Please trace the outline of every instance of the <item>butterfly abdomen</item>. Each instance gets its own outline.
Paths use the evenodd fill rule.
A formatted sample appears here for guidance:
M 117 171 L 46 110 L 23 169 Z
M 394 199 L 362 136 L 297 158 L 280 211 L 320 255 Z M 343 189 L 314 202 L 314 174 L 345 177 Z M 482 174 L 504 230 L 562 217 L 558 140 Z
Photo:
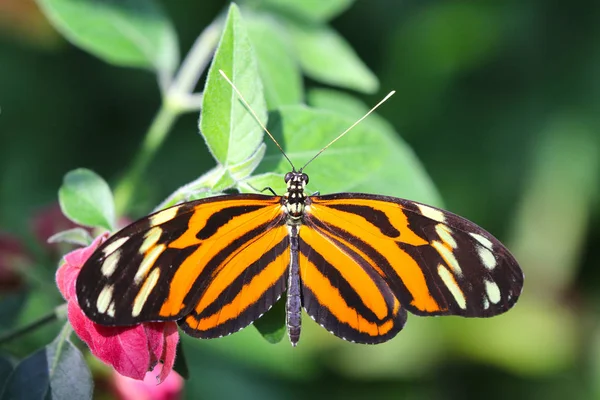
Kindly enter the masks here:
M 301 290 L 298 260 L 299 243 L 297 234 L 298 230 L 297 226 L 290 226 L 290 262 L 288 284 L 287 291 L 286 314 L 286 323 L 290 341 L 295 347 L 299 340 L 301 329 L 301 309 L 302 305 L 301 298 Z

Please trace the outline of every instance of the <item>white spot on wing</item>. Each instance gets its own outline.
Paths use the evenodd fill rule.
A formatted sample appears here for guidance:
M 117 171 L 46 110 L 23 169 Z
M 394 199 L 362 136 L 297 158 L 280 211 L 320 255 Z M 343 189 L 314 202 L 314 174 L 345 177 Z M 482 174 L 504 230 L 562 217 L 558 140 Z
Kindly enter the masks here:
M 121 253 L 121 249 L 113 252 L 106 258 L 102 264 L 101 268 L 101 272 L 107 279 L 115 272 Z
M 483 264 L 488 270 L 492 270 L 496 267 L 497 263 L 496 259 L 494 255 L 488 248 L 481 246 L 477 246 L 477 251 L 480 258 Z
M 150 226 L 155 226 L 160 225 L 169 221 L 173 219 L 176 215 L 179 209 L 178 205 L 173 207 L 169 208 L 159 212 L 149 218 L 149 222 Z
M 448 269 L 444 265 L 440 264 L 438 266 L 438 274 L 454 298 L 459 307 L 466 310 L 466 299 L 463 292 L 458 285 L 454 277 Z
M 108 255 L 112 253 L 119 248 L 126 242 L 128 241 L 130 237 L 126 236 L 127 237 L 122 237 L 118 239 L 107 245 L 106 246 L 102 251 L 105 255 Z
M 110 303 L 107 313 L 110 317 L 114 317 L 115 313 L 115 305 L 114 301 Z
M 439 241 L 432 241 L 431 244 L 448 264 L 455 274 L 462 277 L 462 270 L 456 258 L 451 250 L 450 250 Z
M 136 297 L 133 305 L 132 316 L 135 317 L 139 316 L 140 313 L 149 296 L 156 285 L 160 276 L 160 268 L 154 268 L 144 283 Z
M 493 246 L 493 244 L 490 240 L 483 236 L 477 233 L 469 233 L 475 240 L 485 247 L 490 250 L 492 250 Z
M 140 264 L 137 272 L 134 277 L 134 282 L 139 285 L 145 277 L 150 269 L 154 264 L 158 258 L 167 247 L 164 245 L 158 245 L 151 250 L 144 258 Z
M 457 243 L 456 241 L 451 234 L 452 232 L 450 228 L 446 225 L 441 223 L 437 224 L 435 228 L 436 232 L 441 239 L 447 244 L 454 249 L 457 248 Z
M 106 285 L 102 290 L 99 295 L 97 299 L 96 306 L 99 313 L 104 314 L 108 309 L 112 301 L 113 287 L 112 285 Z
M 422 204 L 416 204 L 418 208 L 422 215 L 435 221 L 440 222 L 445 222 L 445 217 L 443 212 L 439 210 L 433 208 Z
M 144 254 L 159 240 L 162 233 L 162 229 L 156 225 L 146 233 L 142 244 L 139 249 L 139 254 Z
M 488 309 L 490 304 L 489 305 L 489 301 L 485 296 L 483 299 L 483 307 L 486 311 Z
M 486 292 L 490 301 L 495 304 L 496 304 L 501 300 L 501 296 L 499 287 L 498 286 L 495 282 L 486 280 L 485 283 Z

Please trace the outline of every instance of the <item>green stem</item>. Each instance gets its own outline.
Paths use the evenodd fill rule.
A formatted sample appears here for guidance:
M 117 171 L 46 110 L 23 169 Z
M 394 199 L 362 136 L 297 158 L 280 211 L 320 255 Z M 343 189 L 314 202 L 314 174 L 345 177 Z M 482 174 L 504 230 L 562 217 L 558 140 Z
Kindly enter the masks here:
M 211 58 L 218 43 L 222 27 L 222 20 L 217 20 L 206 27 L 196 40 L 182 64 L 175 80 L 172 86 L 172 91 L 176 93 L 191 93 L 193 90 Z
M 65 303 L 54 310 L 50 313 L 29 324 L 22 327 L 16 329 L 5 334 L 0 337 L 0 346 L 18 337 L 22 336 L 39 328 L 47 324 L 61 319 L 65 319 L 66 313 L 64 309 L 67 304 Z
M 148 165 L 168 135 L 169 132 L 179 114 L 179 110 L 169 106 L 167 102 L 163 102 L 148 131 L 142 145 L 129 169 L 117 185 L 115 189 L 115 200 L 117 215 L 123 215 L 130 203 L 141 178 Z
M 117 215 L 123 215 L 129 206 L 147 167 L 167 137 L 178 116 L 184 112 L 197 111 L 201 108 L 201 95 L 193 95 L 192 93 L 200 77 L 207 66 L 218 43 L 221 25 L 220 23 L 212 23 L 200 35 L 188 53 L 171 85 L 164 94 L 163 102 L 148 131 L 140 149 L 130 167 L 115 187 L 115 200 Z

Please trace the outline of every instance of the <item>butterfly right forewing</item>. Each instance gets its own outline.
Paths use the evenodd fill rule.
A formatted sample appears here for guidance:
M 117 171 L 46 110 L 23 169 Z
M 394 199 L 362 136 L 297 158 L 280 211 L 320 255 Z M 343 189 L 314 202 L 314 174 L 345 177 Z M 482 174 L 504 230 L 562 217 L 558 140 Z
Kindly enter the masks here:
M 402 306 L 419 315 L 458 315 L 470 317 L 488 317 L 505 312 L 516 303 L 523 285 L 523 274 L 515 259 L 505 247 L 490 234 L 470 221 L 445 211 L 418 203 L 392 197 L 353 193 L 341 193 L 332 195 L 311 197 L 306 212 L 306 224 L 327 232 L 342 243 L 361 255 L 373 269 L 385 279 L 401 302 Z

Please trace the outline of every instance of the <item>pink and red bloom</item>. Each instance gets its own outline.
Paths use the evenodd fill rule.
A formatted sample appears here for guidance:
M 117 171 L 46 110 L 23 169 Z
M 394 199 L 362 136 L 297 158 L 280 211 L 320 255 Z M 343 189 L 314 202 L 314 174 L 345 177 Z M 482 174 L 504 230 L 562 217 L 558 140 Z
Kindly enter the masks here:
M 56 274 L 58 288 L 68 303 L 68 318 L 75 332 L 89 347 L 91 351 L 97 358 L 110 365 L 120 374 L 138 380 L 143 380 L 147 372 L 154 369 L 160 360 L 163 364 L 158 377 L 159 383 L 165 380 L 173 368 L 176 352 L 176 348 L 179 338 L 176 322 L 152 322 L 126 327 L 115 327 L 99 325 L 87 318 L 79 306 L 76 297 L 75 286 L 77 277 L 83 265 L 98 246 L 106 240 L 109 234 L 103 234 L 95 239 L 90 246 L 72 251 L 64 256 L 64 262 L 59 268 Z
M 148 373 L 143 381 L 131 379 L 115 373 L 112 379 L 112 388 L 118 399 L 125 400 L 177 400 L 181 398 L 183 383 L 183 378 L 175 372 L 169 374 L 169 375 L 162 384 L 157 385 L 154 379 L 161 367 L 159 364 L 151 373 Z

